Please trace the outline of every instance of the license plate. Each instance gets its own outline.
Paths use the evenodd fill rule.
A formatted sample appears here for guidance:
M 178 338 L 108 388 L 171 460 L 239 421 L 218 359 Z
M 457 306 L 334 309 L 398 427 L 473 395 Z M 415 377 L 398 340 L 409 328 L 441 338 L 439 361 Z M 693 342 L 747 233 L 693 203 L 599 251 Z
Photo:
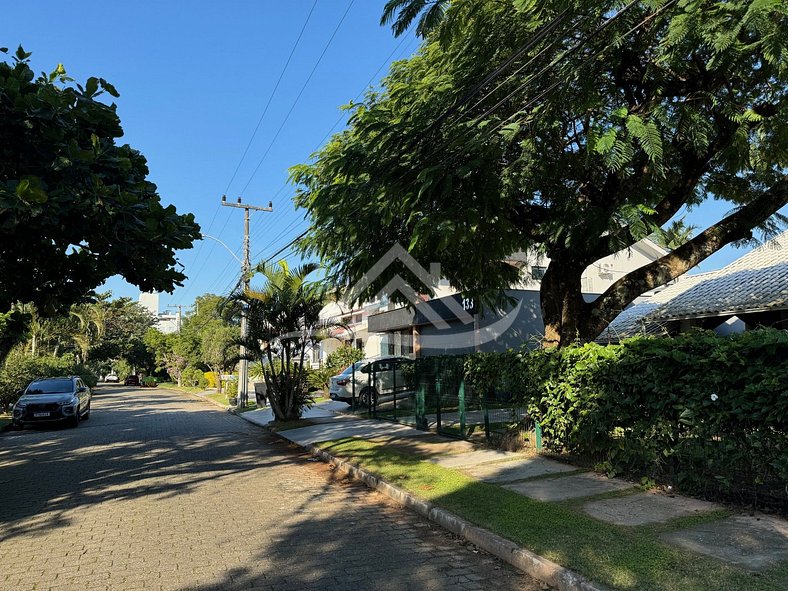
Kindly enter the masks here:
M 47 412 L 35 412 L 34 414 L 34 418 L 38 418 L 49 417 L 51 413 Z

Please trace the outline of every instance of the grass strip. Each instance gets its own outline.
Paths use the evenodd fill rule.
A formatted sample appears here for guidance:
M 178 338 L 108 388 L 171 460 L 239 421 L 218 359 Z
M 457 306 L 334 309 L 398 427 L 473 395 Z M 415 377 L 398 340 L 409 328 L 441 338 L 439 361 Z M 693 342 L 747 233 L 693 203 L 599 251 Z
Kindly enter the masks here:
M 755 574 L 661 542 L 657 537 L 663 528 L 646 526 L 629 528 L 603 523 L 565 505 L 533 500 L 497 485 L 478 481 L 456 470 L 449 469 L 396 452 L 378 443 L 352 438 L 317 444 L 321 449 L 350 460 L 371 472 L 421 498 L 450 511 L 471 522 L 509 539 L 530 550 L 612 589 L 654 591 L 783 591 L 785 565 L 763 573 Z M 717 519 L 721 514 L 692 519 Z

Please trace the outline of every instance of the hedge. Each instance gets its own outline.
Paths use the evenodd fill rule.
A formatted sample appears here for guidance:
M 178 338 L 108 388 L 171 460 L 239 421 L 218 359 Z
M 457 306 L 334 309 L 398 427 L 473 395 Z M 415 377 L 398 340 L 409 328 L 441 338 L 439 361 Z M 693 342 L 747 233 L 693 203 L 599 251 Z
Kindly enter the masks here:
M 524 405 L 541 425 L 546 444 L 555 451 L 567 452 L 592 460 L 608 472 L 640 476 L 673 484 L 677 489 L 705 496 L 744 496 L 788 507 L 786 488 L 788 481 L 788 331 L 765 329 L 724 337 L 700 330 L 671 338 L 636 338 L 614 345 L 587 344 L 559 349 L 472 355 L 465 360 L 466 378 L 486 395 L 501 388 L 514 391 L 514 399 Z
M 0 372 L 0 406 L 6 409 L 18 399 L 17 391 L 24 389 L 34 379 L 41 378 L 74 375 L 79 375 L 88 386 L 93 387 L 97 384 L 97 377 L 85 366 L 76 362 L 73 356 L 69 354 L 59 357 L 30 357 L 20 351 L 15 351 L 8 356 Z

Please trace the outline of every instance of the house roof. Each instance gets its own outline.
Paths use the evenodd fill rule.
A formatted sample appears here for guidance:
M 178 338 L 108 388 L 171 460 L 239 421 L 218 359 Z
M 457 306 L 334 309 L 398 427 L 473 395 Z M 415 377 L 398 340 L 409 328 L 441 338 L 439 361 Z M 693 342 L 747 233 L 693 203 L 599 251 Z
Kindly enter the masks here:
M 599 340 L 618 339 L 635 334 L 651 334 L 660 331 L 661 324 L 668 321 L 692 318 L 723 316 L 788 308 L 788 232 L 785 232 L 719 270 L 685 277 L 648 298 L 639 298 L 634 305 L 622 312 L 601 336 Z

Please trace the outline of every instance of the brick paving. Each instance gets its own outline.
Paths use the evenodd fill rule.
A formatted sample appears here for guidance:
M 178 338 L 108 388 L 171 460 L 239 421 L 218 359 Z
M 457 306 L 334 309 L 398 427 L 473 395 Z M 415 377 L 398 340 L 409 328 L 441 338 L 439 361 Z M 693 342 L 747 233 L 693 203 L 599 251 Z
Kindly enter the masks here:
M 0 433 L 0 589 L 10 591 L 41 590 L 196 590 L 256 589 L 274 591 L 329 590 L 542 590 L 541 584 L 455 538 L 411 512 L 395 506 L 362 485 L 337 478 L 328 467 L 244 421 L 196 399 L 166 391 L 103 387 L 95 394 L 91 419 L 76 428 L 53 428 Z

